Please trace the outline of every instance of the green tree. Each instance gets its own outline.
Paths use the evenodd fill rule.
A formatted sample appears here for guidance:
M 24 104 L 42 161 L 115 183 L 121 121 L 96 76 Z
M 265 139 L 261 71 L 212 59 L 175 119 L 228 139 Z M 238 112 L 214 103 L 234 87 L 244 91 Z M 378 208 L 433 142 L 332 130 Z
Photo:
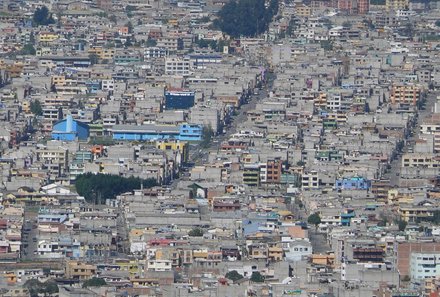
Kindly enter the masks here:
M 107 284 L 104 279 L 95 277 L 94 277 L 90 279 L 85 281 L 84 282 L 82 287 L 84 288 L 91 287 L 98 287 L 107 285 Z
M 345 28 L 349 28 L 349 30 L 352 26 L 352 23 L 349 21 L 344 21 L 342 24 L 343 27 Z
M 132 191 L 141 187 L 141 183 L 146 188 L 150 188 L 157 185 L 156 180 L 152 179 L 142 179 L 134 177 L 122 177 L 117 175 L 103 174 L 98 174 L 86 173 L 78 176 L 75 182 L 75 186 L 78 194 L 84 197 L 88 203 L 104 203 L 106 199 L 115 199 L 119 194 Z
M 211 142 L 213 135 L 214 135 L 212 127 L 209 124 L 208 126 L 204 125 L 202 131 L 202 142 L 199 144 L 204 148 L 208 148 Z
M 225 276 L 226 278 L 231 280 L 235 282 L 243 278 L 243 275 L 239 274 L 236 270 L 232 270 L 232 271 L 227 272 Z
M 265 0 L 232 0 L 225 4 L 218 13 L 214 25 L 224 32 L 233 37 L 246 36 L 256 36 L 266 31 L 273 17 L 278 11 L 278 0 L 271 0 L 268 7 L 265 6 Z
M 128 29 L 128 33 L 132 34 L 134 29 L 133 24 L 129 21 L 126 25 L 126 26 Z
M 38 280 L 34 279 L 33 279 L 26 281 L 26 282 L 23 286 L 28 289 L 31 297 L 36 297 L 40 295 L 38 294 L 50 295 L 58 293 L 59 291 L 58 285 L 52 280 L 49 280 L 43 283 Z
M 54 24 L 55 22 L 51 14 L 46 6 L 42 6 L 42 7 L 36 9 L 33 15 L 33 24 L 37 26 Z
M 262 276 L 260 272 L 253 272 L 251 276 L 250 281 L 258 283 L 260 283 L 264 282 L 265 279 L 263 275 Z
M 94 53 L 91 53 L 89 56 L 90 61 L 91 65 L 94 65 L 98 63 L 99 59 L 98 55 Z
M 204 232 L 201 228 L 195 228 L 191 230 L 188 233 L 189 236 L 198 237 L 199 237 L 203 236 Z
M 115 15 L 111 15 L 110 17 L 109 15 L 109 19 L 112 23 L 117 24 L 117 17 Z
M 407 225 L 407 222 L 403 220 L 399 220 L 398 223 L 399 232 L 400 231 L 404 231 Z
M 39 100 L 35 100 L 30 103 L 30 111 L 35 115 L 40 116 L 44 113 L 43 112 L 42 106 Z
M 31 43 L 29 43 L 24 45 L 21 51 L 21 54 L 26 55 L 35 55 L 36 53 L 36 51 L 34 47 Z
M 324 40 L 320 42 L 321 48 L 322 48 L 326 51 L 330 51 L 333 50 L 333 45 L 332 41 L 326 40 Z
M 157 41 L 149 37 L 146 42 L 146 46 L 149 47 L 155 47 L 157 45 Z
M 312 214 L 308 217 L 307 221 L 308 223 L 316 226 L 320 224 L 321 223 L 321 219 L 319 213 L 317 212 Z

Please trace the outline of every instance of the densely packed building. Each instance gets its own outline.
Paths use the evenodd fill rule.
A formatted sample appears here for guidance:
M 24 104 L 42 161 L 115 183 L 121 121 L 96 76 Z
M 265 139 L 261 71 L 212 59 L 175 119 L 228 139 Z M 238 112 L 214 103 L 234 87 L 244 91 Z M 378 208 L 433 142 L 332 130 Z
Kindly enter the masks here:
M 439 2 L 411 0 L 347 0 L 277 1 L 279 6 L 265 32 L 253 37 L 232 37 L 218 29 L 216 18 L 228 0 L 82 1 L 26 1 L 2 0 L 0 6 L 0 294 L 4 296 L 219 296 L 269 296 L 364 297 L 436 296 L 440 295 L 440 191 L 440 20 Z M 91 177 L 113 178 L 102 183 Z

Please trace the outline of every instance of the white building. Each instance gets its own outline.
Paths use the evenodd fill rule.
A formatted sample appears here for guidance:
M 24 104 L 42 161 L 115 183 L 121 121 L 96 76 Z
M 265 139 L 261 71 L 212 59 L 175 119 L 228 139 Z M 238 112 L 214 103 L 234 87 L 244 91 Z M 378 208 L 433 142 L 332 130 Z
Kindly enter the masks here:
M 172 261 L 170 260 L 149 260 L 147 265 L 147 269 L 150 271 L 171 271 L 172 267 Z
M 412 280 L 420 280 L 428 278 L 435 278 L 440 277 L 440 253 L 412 253 L 410 260 L 410 273 Z
M 314 190 L 319 189 L 319 183 L 318 172 L 316 171 L 311 171 L 302 175 L 302 189 L 305 190 Z
M 190 60 L 187 58 L 176 58 L 170 57 L 165 59 L 165 73 L 168 75 L 185 76 L 190 75 Z
M 290 237 L 282 237 L 282 246 L 285 253 L 285 256 L 286 260 L 291 261 L 300 261 L 303 259 L 312 255 L 312 247 L 311 243 L 307 240 L 297 239 L 293 239 Z

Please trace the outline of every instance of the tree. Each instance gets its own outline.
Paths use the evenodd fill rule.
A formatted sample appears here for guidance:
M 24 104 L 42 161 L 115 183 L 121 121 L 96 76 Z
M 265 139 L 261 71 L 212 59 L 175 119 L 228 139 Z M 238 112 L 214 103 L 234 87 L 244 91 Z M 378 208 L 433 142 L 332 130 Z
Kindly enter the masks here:
M 333 49 L 333 45 L 332 41 L 327 40 L 323 40 L 320 42 L 321 48 L 322 48 L 326 51 L 334 50 Z
M 440 27 L 440 20 L 437 20 L 435 23 L 436 26 L 439 27 Z
M 264 282 L 265 279 L 263 275 L 262 276 L 260 272 L 253 272 L 251 276 L 250 281 L 258 283 Z
M 320 224 L 321 223 L 321 219 L 319 213 L 317 212 L 312 214 L 308 217 L 307 222 L 310 224 L 312 224 L 316 226 Z
M 109 18 L 109 19 L 112 23 L 117 24 L 117 17 L 115 15 L 111 15 Z
M 211 126 L 209 124 L 208 126 L 204 125 L 202 131 L 202 140 L 201 145 L 204 149 L 205 148 L 209 147 L 211 141 L 214 134 Z
M 75 182 L 75 186 L 78 194 L 84 197 L 87 202 L 94 203 L 104 203 L 106 199 L 114 199 L 122 193 L 133 191 L 135 189 L 141 189 L 141 184 L 146 188 L 150 188 L 157 185 L 156 180 L 152 179 L 142 179 L 135 177 L 122 177 L 117 175 L 103 174 L 98 174 L 86 173 L 78 176 Z
M 250 37 L 258 35 L 264 32 L 268 29 L 269 24 L 278 11 L 278 0 L 271 0 L 268 7 L 265 6 L 265 0 L 232 0 L 225 4 L 218 13 L 214 25 L 224 32 L 233 37 L 246 36 Z
M 31 297 L 36 297 L 40 295 L 38 294 L 50 295 L 58 293 L 59 291 L 58 285 L 52 280 L 49 280 L 43 283 L 38 280 L 34 279 L 33 279 L 26 281 L 26 282 L 23 286 L 28 289 Z
M 21 51 L 21 54 L 26 55 L 35 55 L 36 53 L 36 51 L 34 47 L 31 43 L 29 43 L 24 45 Z
M 52 16 L 52 14 L 51 14 L 46 6 L 42 6 L 41 8 L 37 8 L 34 13 L 33 16 L 33 23 L 37 26 L 53 24 L 55 23 L 55 21 Z
M 43 114 L 43 110 L 41 104 L 39 100 L 35 100 L 30 103 L 30 110 L 33 114 L 37 116 L 41 116 Z
M 128 33 L 131 34 L 133 33 L 133 28 L 134 30 L 133 25 L 130 21 L 126 24 L 126 26 L 128 29 Z
M 231 280 L 235 282 L 243 278 L 243 275 L 239 274 L 236 270 L 232 270 L 232 271 L 227 272 L 225 276 L 226 278 Z
M 148 38 L 146 42 L 146 46 L 149 47 L 155 47 L 157 45 L 157 41 L 149 37 Z
M 93 53 L 89 55 L 89 57 L 91 65 L 94 65 L 98 63 L 99 59 L 98 55 L 94 53 Z
M 203 236 L 204 232 L 201 228 L 195 228 L 191 230 L 188 233 L 189 236 L 198 237 L 199 237 Z
M 84 288 L 91 287 L 98 287 L 107 285 L 107 284 L 104 279 L 95 277 L 94 277 L 90 279 L 85 281 L 84 282 L 82 287 Z
M 344 21 L 342 24 L 343 27 L 346 28 L 350 29 L 352 27 L 352 23 L 349 21 Z
M 398 223 L 399 232 L 400 231 L 404 231 L 407 225 L 407 222 L 403 220 L 399 220 Z

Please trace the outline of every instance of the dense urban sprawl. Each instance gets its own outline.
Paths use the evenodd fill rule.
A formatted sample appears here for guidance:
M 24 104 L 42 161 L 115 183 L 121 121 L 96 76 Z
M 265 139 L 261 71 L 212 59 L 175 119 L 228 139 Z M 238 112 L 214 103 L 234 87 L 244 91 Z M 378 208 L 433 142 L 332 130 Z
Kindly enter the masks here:
M 440 2 L 414 0 L 61 0 L 0 0 L 0 297 L 58 296 L 63 297 L 133 296 L 264 297 L 293 296 L 334 297 L 439 297 L 440 289 Z

